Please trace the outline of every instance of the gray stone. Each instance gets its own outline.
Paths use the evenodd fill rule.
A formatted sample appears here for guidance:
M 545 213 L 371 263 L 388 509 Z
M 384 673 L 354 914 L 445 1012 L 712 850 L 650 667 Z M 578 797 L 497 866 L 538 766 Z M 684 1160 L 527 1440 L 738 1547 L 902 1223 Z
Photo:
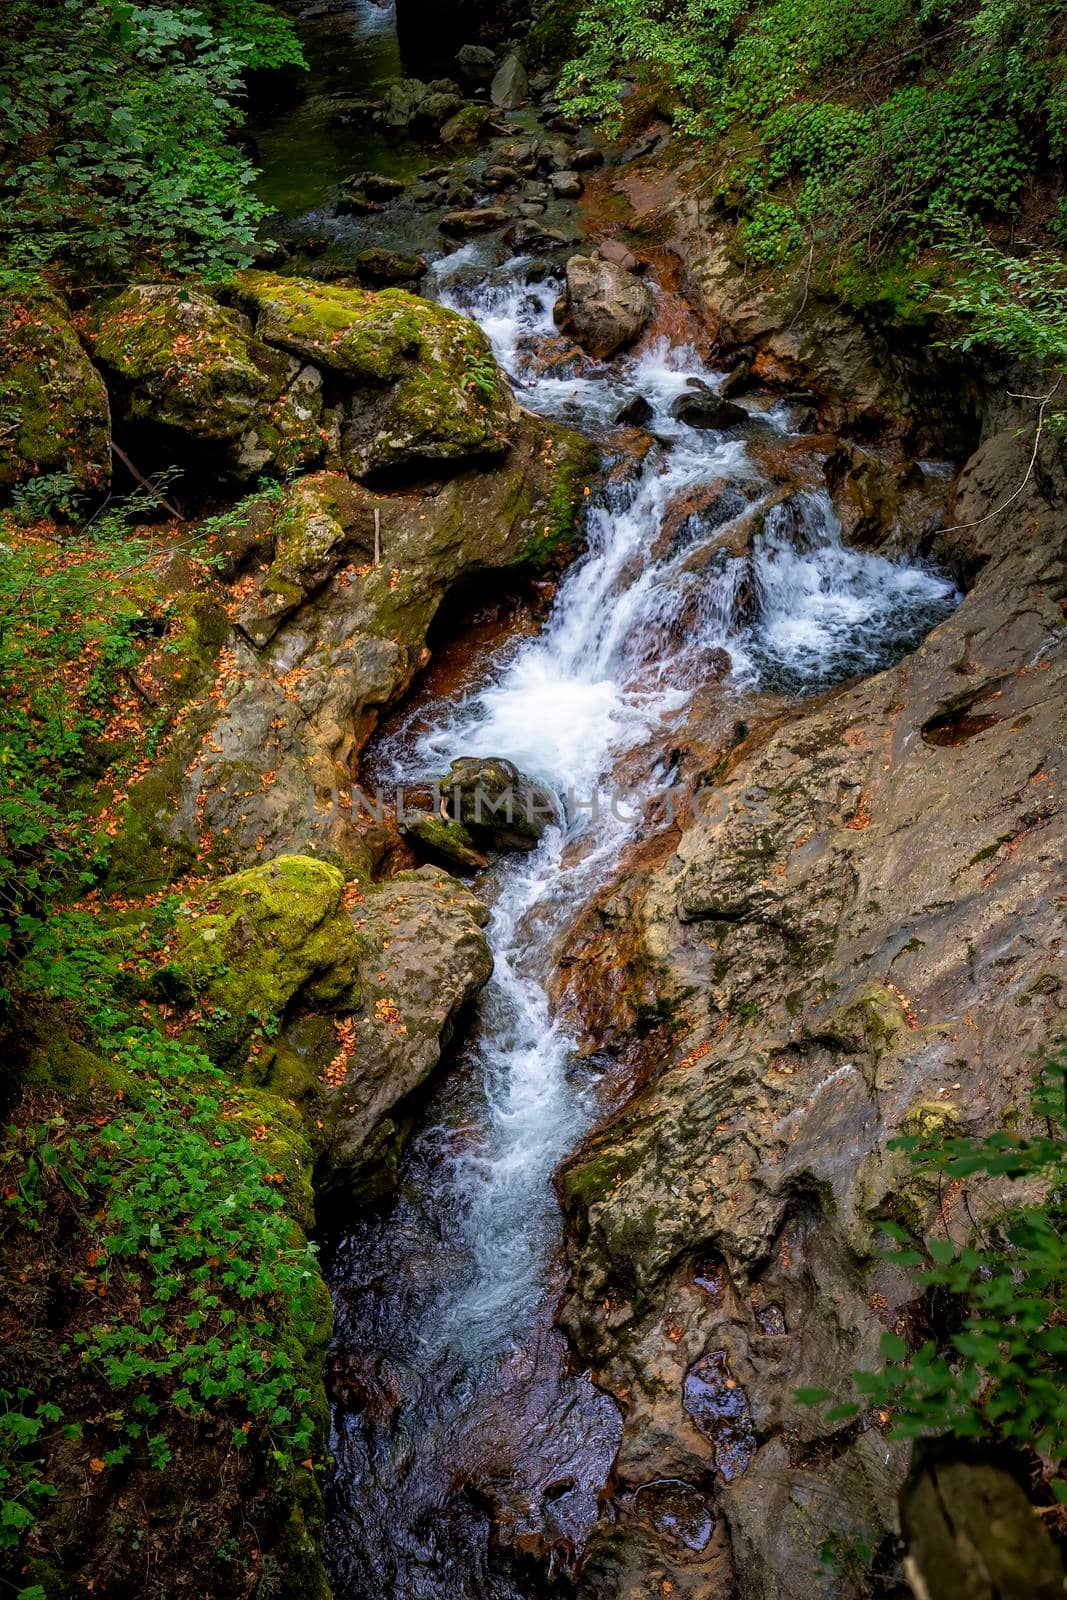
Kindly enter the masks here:
M 518 54 L 510 54 L 504 59 L 493 78 L 490 93 L 493 104 L 501 109 L 508 110 L 515 109 L 525 103 L 529 98 L 529 83 L 524 65 Z
M 562 325 L 592 354 L 603 360 L 638 337 L 651 317 L 653 305 L 652 295 L 647 285 L 611 262 L 592 257 L 574 256 L 567 263 L 567 282 Z
M 564 171 L 552 172 L 549 181 L 550 185 L 555 194 L 561 198 L 578 198 L 583 191 L 584 185 L 580 175 L 575 171 Z

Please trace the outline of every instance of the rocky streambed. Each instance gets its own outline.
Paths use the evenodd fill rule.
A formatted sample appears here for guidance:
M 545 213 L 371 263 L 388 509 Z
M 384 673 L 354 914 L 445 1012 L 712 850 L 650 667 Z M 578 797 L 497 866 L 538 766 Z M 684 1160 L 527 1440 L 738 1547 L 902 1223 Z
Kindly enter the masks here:
M 319 1491 L 303 1462 L 263 1544 L 293 1593 L 431 1600 L 741 1596 L 753 1600 L 901 1593 L 897 1505 L 907 1457 L 877 1413 L 828 1427 L 794 1398 L 800 1385 L 838 1392 L 914 1314 L 914 1288 L 876 1250 L 879 1219 L 955 1231 L 995 1194 L 927 1191 L 887 1143 L 903 1130 L 988 1129 L 1025 1112 L 1032 1059 L 1063 1011 L 1053 908 L 1062 698 L 1063 463 L 1050 440 L 1036 450 L 998 376 L 955 364 L 924 334 L 825 300 L 807 281 L 756 285 L 730 259 L 728 225 L 701 214 L 699 176 L 654 115 L 627 142 L 604 147 L 562 114 L 530 54 L 471 46 L 447 78 L 403 76 L 387 12 L 359 1 L 309 17 L 311 91 L 256 129 L 276 218 L 254 269 L 216 287 L 138 285 L 70 307 L 42 295 L 31 321 L 58 378 L 1 462 L 8 482 L 54 438 L 83 488 L 106 480 L 111 440 L 141 469 L 181 465 L 192 511 L 212 510 L 205 561 L 165 538 L 145 580 L 166 619 L 131 691 L 157 708 L 166 737 L 103 817 L 116 893 L 146 895 L 178 876 L 185 904 L 150 996 L 261 1102 L 296 1226 L 316 1230 L 334 1306 L 323 1570 Z M 540 795 L 537 816 L 487 822 L 467 801 L 476 788 Z
M 364 775 L 392 787 L 432 783 L 457 756 L 504 759 L 560 797 L 561 813 L 529 857 L 495 857 L 476 883 L 489 902 L 494 971 L 458 1057 L 418 1117 L 393 1196 L 358 1219 L 333 1218 L 327 1260 L 335 1298 L 333 1475 L 327 1545 L 336 1594 L 515 1596 L 537 1593 L 798 1596 L 892 1591 L 903 1454 L 876 1415 L 824 1433 L 793 1397 L 802 1384 L 845 1392 L 854 1367 L 876 1363 L 880 1333 L 906 1321 L 912 1290 L 877 1257 L 875 1221 L 924 1208 L 887 1140 L 917 1126 L 985 1127 L 1024 1101 L 1028 1059 L 1049 1030 L 1060 987 L 1050 963 L 1058 613 L 1049 585 L 1063 546 L 1051 462 L 1011 501 L 1028 453 L 1011 426 L 998 433 L 981 387 L 873 324 L 789 289 L 753 293 L 721 254 L 656 126 L 629 147 L 601 150 L 559 116 L 544 82 L 510 84 L 503 96 L 521 100 L 440 128 L 446 162 L 409 183 L 361 178 L 280 234 L 313 277 L 418 270 L 422 291 L 481 323 L 525 410 L 576 427 L 597 443 L 603 467 L 586 515 L 586 551 L 564 575 L 536 635 L 499 639 L 483 660 L 465 656 L 462 629 L 444 647 L 457 667 L 391 719 L 365 756 Z M 351 115 L 422 136 L 453 85 L 406 85 Z M 821 1548 L 859 1539 L 873 1554 L 866 1578 L 819 1563 Z M 454 159 L 477 123 L 476 150 Z

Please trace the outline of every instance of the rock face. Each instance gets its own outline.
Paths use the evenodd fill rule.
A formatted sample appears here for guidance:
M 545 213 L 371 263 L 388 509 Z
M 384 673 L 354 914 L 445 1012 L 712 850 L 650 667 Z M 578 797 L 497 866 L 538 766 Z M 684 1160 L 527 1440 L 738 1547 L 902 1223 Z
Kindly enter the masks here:
M 213 540 L 224 586 L 204 599 L 195 643 L 199 692 L 154 768 L 131 790 L 114 856 L 117 876 L 130 883 L 157 877 L 162 863 L 203 858 L 238 864 L 290 849 L 344 860 L 359 859 L 363 850 L 352 805 L 353 761 L 383 711 L 406 689 L 427 658 L 426 633 L 448 588 L 471 574 L 544 563 L 577 530 L 593 451 L 587 441 L 559 427 L 522 420 L 503 464 L 452 475 L 432 493 L 379 494 L 332 473 L 310 475 L 249 505 Z M 378 513 L 381 565 L 374 566 L 375 509 Z
M 966 467 L 941 557 L 978 577 L 959 609 L 898 667 L 783 716 L 733 750 L 712 795 L 661 868 L 616 890 L 608 922 L 620 935 L 627 905 L 642 949 L 631 973 L 642 1004 L 670 1018 L 669 1064 L 562 1168 L 558 1182 L 575 1248 L 574 1292 L 563 1316 L 581 1357 L 626 1406 L 615 1523 L 587 1570 L 582 1594 L 629 1600 L 661 1588 L 689 1596 L 734 1591 L 745 1600 L 791 1600 L 851 1594 L 846 1580 L 819 1573 L 818 1545 L 828 1534 L 875 1545 L 894 1525 L 906 1451 L 874 1428 L 821 1424 L 793 1398 L 803 1384 L 849 1398 L 853 1369 L 879 1366 L 878 1343 L 915 1291 L 907 1277 L 876 1254 L 877 1218 L 930 1227 L 938 1204 L 886 1142 L 923 1122 L 988 1132 L 1025 1107 L 1034 1054 L 1063 1021 L 1063 978 L 1049 940 L 1055 864 L 1064 847 L 1056 776 L 1065 676 L 1062 615 L 1064 466 L 1047 447 L 1026 485 L 1028 446 L 1011 431 L 990 438 Z M 657 1533 L 640 1496 L 666 1480 L 704 1498 L 716 1534 L 692 1545 Z M 945 1195 L 945 1226 L 968 1231 L 958 1196 Z
M 566 291 L 562 325 L 594 356 L 605 359 L 636 339 L 652 315 L 652 295 L 648 286 L 614 263 L 598 258 L 575 255 L 568 260 L 566 270 Z
M 30 295 L 0 299 L 0 408 L 6 420 L 0 435 L 0 491 L 38 476 L 69 474 L 78 493 L 107 488 L 111 471 L 110 411 L 104 383 L 84 353 L 64 302 L 50 292 L 36 291 Z
M 339 870 L 317 860 L 286 855 L 214 883 L 190 903 L 161 979 L 195 1002 L 197 1017 L 190 1034 L 235 1075 L 275 1093 L 299 1109 L 313 1133 L 318 1188 L 363 1192 L 390 1181 L 406 1123 L 397 1106 L 435 1069 L 458 1018 L 491 973 L 491 957 L 482 931 L 488 913 L 457 881 L 430 866 L 377 885 L 346 879 Z
M 523 62 L 517 54 L 513 53 L 505 57 L 492 80 L 490 94 L 493 104 L 501 109 L 508 110 L 516 109 L 528 100 L 530 92 L 529 83 Z

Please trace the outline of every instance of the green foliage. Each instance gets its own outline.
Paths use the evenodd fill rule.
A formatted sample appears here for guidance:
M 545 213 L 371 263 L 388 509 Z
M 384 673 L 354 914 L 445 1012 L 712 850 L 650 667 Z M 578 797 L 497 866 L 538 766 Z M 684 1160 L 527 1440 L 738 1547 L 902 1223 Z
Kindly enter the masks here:
M 26 1531 L 34 1525 L 41 1510 L 56 1494 L 56 1488 L 42 1480 L 35 1459 L 50 1431 L 61 1432 L 66 1438 L 77 1438 L 81 1430 L 74 1424 L 63 1425 L 61 1409 L 49 1402 L 35 1402 L 28 1390 L 0 1388 L 0 1551 L 17 1549 Z
M 939 1143 L 916 1136 L 893 1141 L 920 1171 L 965 1180 L 984 1175 L 1026 1184 L 1029 1193 L 1044 1191 L 1044 1198 L 1010 1207 L 971 1242 L 961 1244 L 948 1237 L 930 1236 L 920 1249 L 897 1225 L 884 1224 L 892 1260 L 915 1273 L 915 1281 L 937 1329 L 915 1350 L 897 1333 L 887 1332 L 882 1339 L 883 1370 L 853 1374 L 860 1399 L 831 1406 L 826 1421 L 847 1420 L 867 1409 L 891 1408 L 895 1438 L 947 1433 L 966 1438 L 994 1437 L 1034 1448 L 1056 1464 L 1067 1458 L 1067 1067 L 1067 1051 L 1044 1059 L 1033 1099 L 1033 1112 L 1045 1130 L 1028 1136 L 1003 1130 L 984 1139 L 952 1138 Z M 832 1398 L 823 1390 L 800 1390 L 801 1403 L 822 1405 Z
M 6 1205 L 23 1229 L 40 1231 L 60 1183 L 92 1221 L 98 1242 L 74 1287 L 106 1298 L 110 1313 L 73 1337 L 81 1363 L 113 1401 L 101 1417 L 116 1441 L 100 1458 L 103 1469 L 137 1456 L 159 1470 L 171 1460 L 173 1431 L 183 1418 L 229 1418 L 234 1446 L 260 1439 L 283 1466 L 310 1449 L 316 1432 L 311 1393 L 293 1353 L 315 1342 L 317 1273 L 313 1247 L 301 1241 L 279 1188 L 280 1177 L 244 1129 L 253 1108 L 197 1048 L 163 1037 L 128 1011 L 117 996 L 101 933 L 90 917 L 70 913 L 49 919 L 45 937 L 30 946 L 20 979 L 29 991 L 60 1001 L 75 998 L 93 1041 L 126 1083 L 114 1116 L 77 1123 L 57 1115 L 41 1126 L 8 1127 L 0 1159 Z M 4 1498 L 0 1544 L 16 1545 L 54 1492 L 39 1470 L 44 1422 L 61 1422 L 62 1411 L 49 1402 L 26 1414 L 27 1394 L 0 1394 L 0 1495 Z
M 245 263 L 263 208 L 251 191 L 255 170 L 234 143 L 245 68 L 300 60 L 290 25 L 261 0 L 207 0 L 197 7 L 164 0 L 138 6 L 127 0 L 63 0 L 49 7 L 19 0 L 9 9 L 0 51 L 0 146 L 7 152 L 0 166 L 0 227 L 7 238 L 4 285 L 17 284 L 50 265 L 111 275 L 144 267 L 211 274 Z
M 93 1425 L 94 1474 L 128 1463 L 164 1470 L 190 1424 L 209 1417 L 239 1447 L 252 1444 L 282 1468 L 310 1453 L 316 1426 L 314 1395 L 302 1366 L 321 1317 L 320 1277 L 284 1189 L 302 1145 L 295 1131 L 266 1136 L 262 1103 L 219 1071 L 196 1046 L 166 1035 L 143 1005 L 131 955 L 151 963 L 161 954 L 180 903 L 174 895 L 145 910 L 137 927 L 119 931 L 64 903 L 94 883 L 102 866 L 86 850 L 96 829 L 94 787 L 102 777 L 105 800 L 144 753 L 146 729 L 122 730 L 131 704 L 129 680 L 144 668 L 145 650 L 164 651 L 173 612 L 144 575 L 160 547 L 128 525 L 156 509 L 163 483 L 107 505 L 89 521 L 62 529 L 36 521 L 27 533 L 12 515 L 0 532 L 0 956 L 5 971 L 0 1000 L 76 1008 L 80 1033 L 99 1063 L 90 1105 L 76 1094 L 53 1114 L 9 1124 L 0 1140 L 0 1190 L 6 1222 L 16 1238 L 43 1239 L 60 1211 L 89 1243 L 72 1283 L 80 1295 L 101 1297 L 101 1311 L 56 1350 L 57 1368 L 82 1370 L 104 1400 Z M 10 1389 L 0 1394 L 0 1546 L 16 1547 L 48 1506 L 49 1422 L 68 1422 Z
M 578 111 L 618 124 L 626 108 L 620 69 L 637 66 L 651 86 L 668 88 L 676 101 L 675 122 L 684 130 L 741 148 L 746 159 L 739 194 L 735 158 L 719 161 L 711 192 L 721 205 L 740 214 L 739 242 L 747 258 L 760 265 L 778 264 L 811 240 L 846 257 L 855 250 L 917 249 L 937 237 L 939 214 L 946 210 L 977 216 L 1007 215 L 1017 206 L 1024 184 L 1042 161 L 1062 159 L 1067 122 L 1064 58 L 1056 49 L 1058 5 L 1040 0 L 865 0 L 616 0 L 598 0 L 585 6 L 576 28 L 583 51 L 564 73 L 564 90 Z

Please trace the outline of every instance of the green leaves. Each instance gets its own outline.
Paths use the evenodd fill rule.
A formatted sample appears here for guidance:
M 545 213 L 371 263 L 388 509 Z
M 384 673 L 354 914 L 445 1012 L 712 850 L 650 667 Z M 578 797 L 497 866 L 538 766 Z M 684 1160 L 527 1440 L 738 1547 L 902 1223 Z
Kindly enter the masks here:
M 659 105 L 670 100 L 676 127 L 722 142 L 714 160 L 712 201 L 741 224 L 738 241 L 748 261 L 774 267 L 814 241 L 865 257 L 893 248 L 910 258 L 938 235 L 937 216 L 944 208 L 972 216 L 1011 212 L 1049 149 L 1058 161 L 1067 147 L 1067 93 L 1054 33 L 1059 7 L 1050 0 L 981 0 L 976 8 L 955 0 L 803 0 L 697 0 L 652 10 L 640 0 L 587 0 L 575 28 L 583 53 L 563 72 L 563 91 L 579 114 L 620 122 L 621 70 L 637 66 Z
M 262 0 L 206 0 L 198 7 L 167 3 L 117 7 L 105 0 L 63 0 L 53 7 L 17 6 L 0 55 L 0 141 L 14 150 L 14 160 L 0 181 L 0 218 L 15 258 L 31 246 L 37 266 L 52 260 L 69 268 L 118 271 L 138 264 L 213 275 L 245 263 L 263 209 L 250 190 L 254 170 L 231 142 L 246 68 L 301 63 L 300 51 L 290 24 Z

